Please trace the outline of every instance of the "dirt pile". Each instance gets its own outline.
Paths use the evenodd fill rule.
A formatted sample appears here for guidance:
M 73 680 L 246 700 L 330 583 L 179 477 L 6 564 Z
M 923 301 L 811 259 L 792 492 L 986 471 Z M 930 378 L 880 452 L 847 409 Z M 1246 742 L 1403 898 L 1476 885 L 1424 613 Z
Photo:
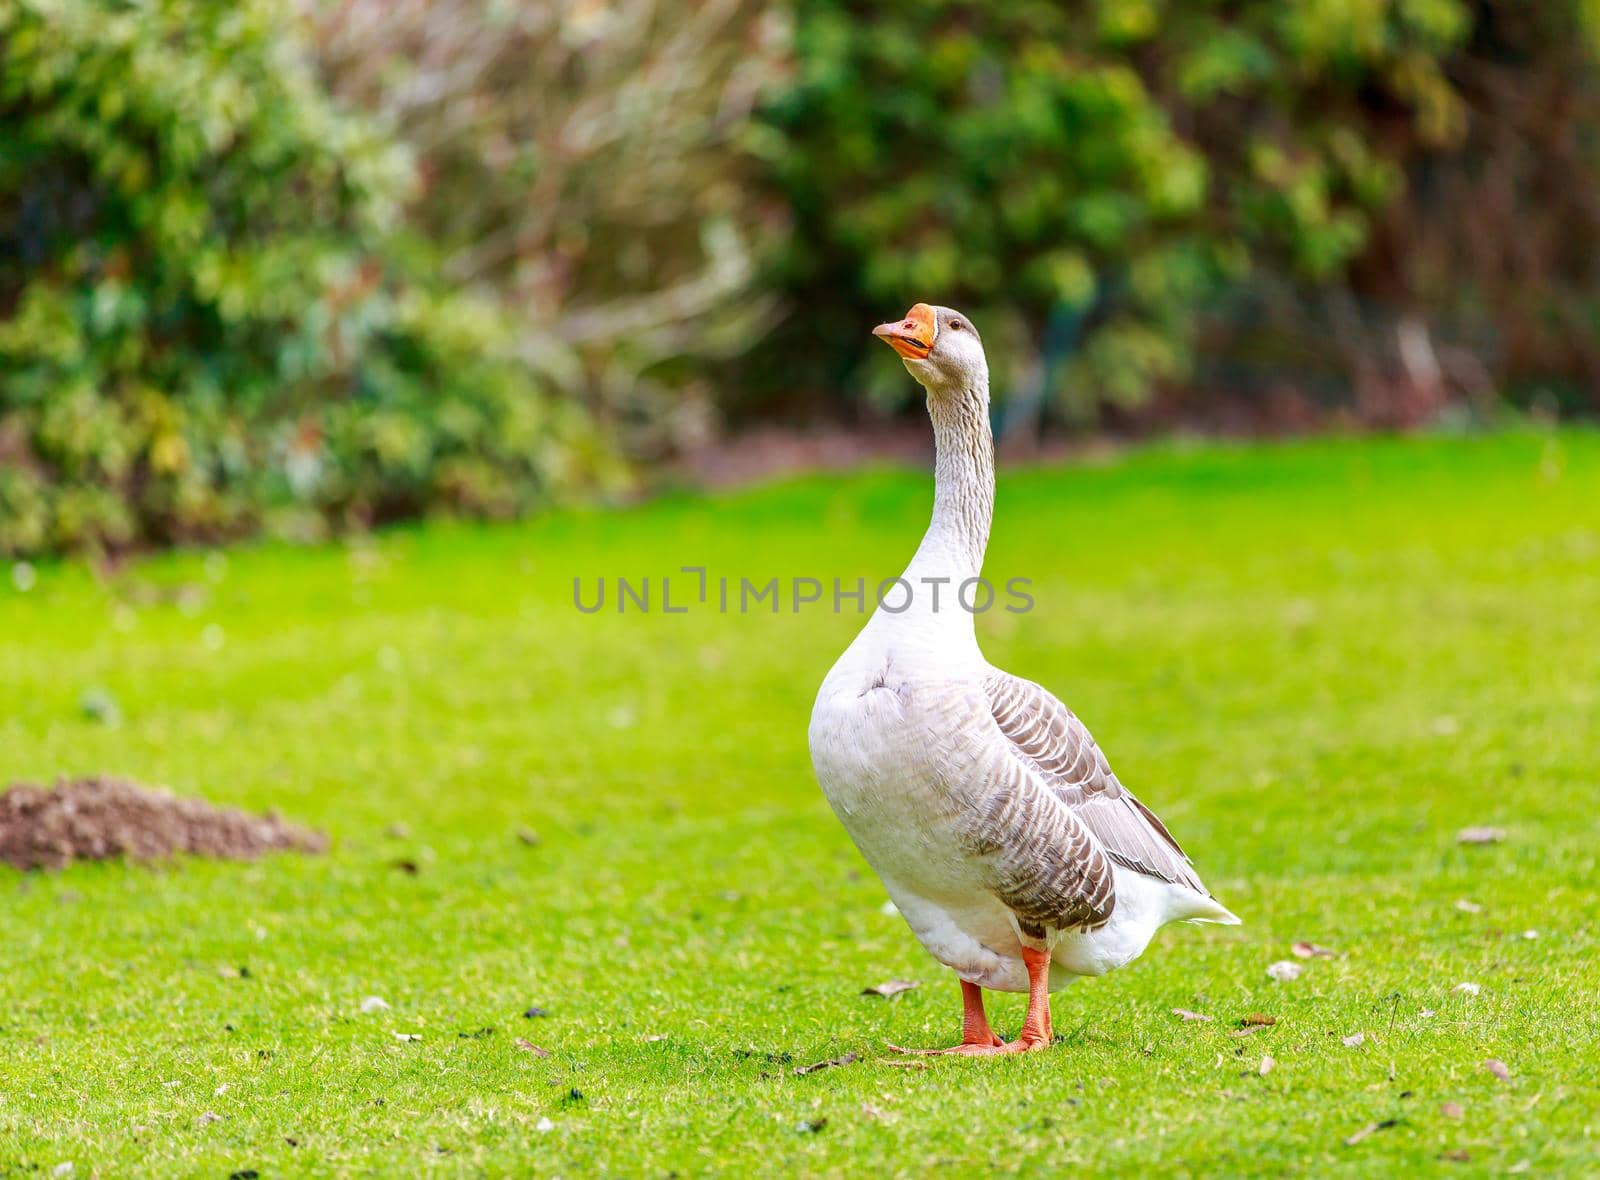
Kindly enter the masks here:
M 61 868 L 75 860 L 121 858 L 152 860 L 183 853 L 219 859 L 252 859 L 271 850 L 323 851 L 327 848 L 327 836 L 289 824 L 273 813 L 257 816 L 116 779 L 99 777 L 59 782 L 53 790 L 17 783 L 0 795 L 0 860 L 22 869 Z

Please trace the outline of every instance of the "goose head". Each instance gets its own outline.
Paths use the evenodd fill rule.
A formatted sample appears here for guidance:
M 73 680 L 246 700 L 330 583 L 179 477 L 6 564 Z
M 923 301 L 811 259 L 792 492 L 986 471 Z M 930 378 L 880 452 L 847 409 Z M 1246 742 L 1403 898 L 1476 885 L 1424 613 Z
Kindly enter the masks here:
M 948 307 L 916 303 L 901 320 L 879 324 L 872 333 L 883 340 L 900 356 L 911 375 L 930 392 L 975 387 L 980 381 L 987 386 L 987 364 L 980 338 L 968 317 Z

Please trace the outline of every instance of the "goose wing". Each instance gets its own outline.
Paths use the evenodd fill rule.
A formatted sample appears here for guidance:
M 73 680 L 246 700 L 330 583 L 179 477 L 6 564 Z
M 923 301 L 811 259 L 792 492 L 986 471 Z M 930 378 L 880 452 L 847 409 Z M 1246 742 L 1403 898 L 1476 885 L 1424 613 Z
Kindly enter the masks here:
M 1048 930 L 1095 929 L 1109 921 L 1115 904 L 1114 866 L 1082 818 L 1055 793 L 1044 777 L 997 734 L 991 742 L 974 742 L 956 777 L 983 786 L 957 814 L 968 851 L 985 866 L 991 890 L 1016 916 L 1022 932 L 1042 939 Z M 973 700 L 973 713 L 980 716 L 988 711 L 984 701 Z
M 1188 858 L 1161 820 L 1119 782 L 1090 732 L 1068 708 L 1039 684 L 994 669 L 983 683 L 995 721 L 1004 737 L 1094 835 L 1112 860 L 1132 870 L 1211 896 L 1195 873 Z

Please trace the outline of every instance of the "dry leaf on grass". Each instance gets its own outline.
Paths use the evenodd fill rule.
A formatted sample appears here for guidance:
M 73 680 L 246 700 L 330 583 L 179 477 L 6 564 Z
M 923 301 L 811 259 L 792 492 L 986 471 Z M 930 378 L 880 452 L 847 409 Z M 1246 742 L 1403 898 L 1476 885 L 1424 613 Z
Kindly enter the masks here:
M 1265 1076 L 1275 1067 L 1276 1063 L 1274 1059 L 1269 1055 L 1264 1055 L 1258 1068 L 1258 1072 L 1260 1076 Z
M 1464 1112 L 1462 1107 L 1458 1103 L 1452 1102 L 1444 1102 L 1440 1108 L 1440 1112 L 1444 1117 L 1456 1120 L 1461 1120 L 1464 1116 Z
M 882 983 L 864 988 L 862 992 L 863 995 L 876 995 L 884 997 L 892 997 L 906 991 L 914 989 L 919 986 L 918 981 L 890 980 Z
M 1238 1038 L 1247 1037 L 1275 1024 L 1277 1018 L 1260 1013 L 1251 1013 L 1239 1021 L 1241 1027 L 1229 1031 L 1229 1035 Z
M 390 1010 L 390 1005 L 381 998 L 376 996 L 367 996 L 360 1003 L 359 1008 L 360 1012 L 367 1014 L 378 1011 Z
M 1511 1077 L 1510 1071 L 1503 1061 L 1493 1058 L 1489 1058 L 1482 1063 L 1484 1068 L 1501 1081 L 1509 1081 Z
M 421 1034 L 400 1032 L 396 1032 L 392 1034 L 396 1040 L 403 1042 L 413 1042 L 422 1040 Z
M 1471 982 L 1462 982 L 1457 984 L 1453 990 L 1457 992 L 1473 996 L 1479 995 L 1481 989 L 1478 984 Z
M 197 1125 L 204 1126 L 217 1121 L 222 1121 L 223 1116 L 211 1111 L 205 1111 L 197 1118 Z
M 1460 830 L 1457 834 L 1457 843 L 1465 845 L 1480 845 L 1496 843 L 1505 839 L 1507 833 L 1502 828 L 1490 826 L 1472 826 Z
M 1344 1046 L 1352 1048 L 1357 1047 L 1364 1043 L 1366 1039 L 1365 1033 L 1360 1031 L 1340 1039 Z
M 1276 981 L 1281 982 L 1293 981 L 1299 977 L 1304 969 L 1298 964 L 1288 960 L 1281 960 L 1268 965 L 1267 974 Z
M 521 1037 L 516 1037 L 514 1043 L 516 1048 L 533 1054 L 542 1058 L 547 1058 L 551 1056 L 551 1052 Z
M 1301 940 L 1294 943 L 1290 949 L 1297 958 L 1306 959 L 1325 957 L 1332 957 L 1337 953 L 1331 948 L 1325 947 L 1313 942 Z
M 1181 1008 L 1174 1008 L 1171 1012 L 1186 1022 L 1209 1022 L 1213 1019 L 1211 1016 Z
M 1455 908 L 1463 913 L 1476 914 L 1482 912 L 1482 906 L 1465 898 L 1455 901 Z
M 832 1067 L 846 1066 L 857 1061 L 859 1057 L 853 1051 L 837 1057 L 794 1068 L 793 1072 L 796 1076 L 801 1076 Z
M 929 1068 L 928 1061 L 917 1058 L 908 1058 L 906 1059 L 885 1059 L 880 1063 L 888 1066 L 900 1068 L 923 1070 Z M 903 1053 L 908 1051 L 890 1044 L 888 1047 L 897 1052 Z
M 1396 1125 L 1397 1119 L 1387 1119 L 1380 1122 L 1371 1122 L 1349 1136 L 1344 1140 L 1345 1146 L 1354 1146 L 1378 1131 L 1390 1128 Z

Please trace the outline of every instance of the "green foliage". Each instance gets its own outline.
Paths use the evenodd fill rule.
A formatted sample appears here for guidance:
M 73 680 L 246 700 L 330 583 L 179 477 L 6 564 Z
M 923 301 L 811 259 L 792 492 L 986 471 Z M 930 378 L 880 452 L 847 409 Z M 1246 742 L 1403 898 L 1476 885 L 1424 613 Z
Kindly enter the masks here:
M 291 11 L 277 0 L 173 0 L 132 6 L 104 0 L 0 0 L 0 329 L 0 551 L 101 547 L 237 534 L 263 526 L 300 533 L 436 508 L 500 515 L 538 504 L 604 469 L 607 459 L 582 414 L 553 400 L 516 351 L 510 328 L 494 310 L 421 282 L 427 259 L 397 237 L 413 171 L 407 154 L 368 122 L 340 113 L 321 92 L 293 34 Z
M 630 450 L 656 453 L 695 434 L 708 400 L 703 363 L 744 347 L 776 300 L 755 288 L 755 262 L 783 215 L 774 198 L 751 182 L 758 163 L 743 147 L 752 107 L 781 75 L 789 25 L 783 7 L 752 0 L 699 4 L 673 0 L 617 0 L 606 4 L 479 0 L 306 0 L 315 20 L 318 54 L 329 88 L 380 117 L 416 152 L 427 189 L 412 211 L 415 226 L 440 250 L 444 275 L 496 298 L 516 317 L 526 351 L 542 359 L 563 390 L 619 428 Z
M 1154 0 L 992 4 L 960 0 L 864 5 L 845 0 L 798 0 L 796 80 L 765 112 L 773 176 L 794 207 L 798 230 L 775 272 L 805 313 L 806 331 L 842 341 L 813 374 L 836 386 L 863 354 L 860 327 L 921 298 L 965 305 L 989 335 L 1001 390 L 1027 384 L 1047 322 L 1063 319 L 1088 331 L 1067 365 L 1046 365 L 1052 393 L 1080 412 L 1098 401 L 1133 401 L 1191 369 L 1197 322 L 1222 294 L 1259 279 L 1348 289 L 1377 219 L 1405 199 L 1411 172 L 1465 144 L 1471 114 L 1451 70 L 1484 49 L 1484 31 L 1504 15 L 1460 0 L 1318 0 L 1176 3 Z M 1593 23 L 1592 10 L 1556 6 L 1537 61 Z

